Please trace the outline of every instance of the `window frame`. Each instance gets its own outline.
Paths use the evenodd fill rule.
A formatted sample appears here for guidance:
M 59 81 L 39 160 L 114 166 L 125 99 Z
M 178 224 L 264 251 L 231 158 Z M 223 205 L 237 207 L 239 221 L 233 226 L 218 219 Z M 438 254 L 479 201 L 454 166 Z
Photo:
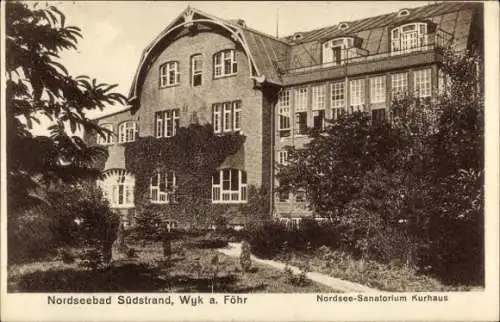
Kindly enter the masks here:
M 136 121 L 132 120 L 128 120 L 121 122 L 118 126 L 118 143 L 122 144 L 126 143 L 133 142 L 137 139 L 138 135 L 138 126 Z
M 174 108 L 172 109 L 167 109 L 155 112 L 155 138 L 167 138 L 175 136 L 180 126 L 180 108 Z
M 370 86 L 370 103 L 372 104 L 376 104 L 385 103 L 387 98 L 386 97 L 387 92 L 386 85 L 386 76 L 384 75 L 380 75 L 378 76 L 374 76 L 369 78 Z
M 193 87 L 197 87 L 202 85 L 203 83 L 203 63 L 204 63 L 202 54 L 196 54 L 192 55 L 190 60 L 191 62 L 191 84 Z M 199 69 L 196 69 L 196 59 L 199 59 L 201 65 L 200 65 Z M 199 77 L 199 84 L 196 84 L 195 79 L 198 75 Z
M 105 172 L 103 180 L 99 180 L 95 183 L 100 187 L 103 192 L 103 196 L 109 201 L 111 208 L 134 208 L 134 196 L 135 180 L 134 176 L 124 169 L 114 169 Z
M 308 110 L 309 87 L 305 86 L 300 86 L 302 87 L 295 88 L 294 93 L 295 97 L 294 98 L 294 111 L 297 112 L 303 112 Z
M 236 133 L 241 132 L 242 125 L 243 119 L 243 109 L 241 100 L 237 100 L 233 101 L 228 101 L 217 103 L 212 104 L 212 124 L 215 134 Z
M 213 78 L 215 79 L 227 77 L 231 76 L 236 75 L 238 70 L 238 66 L 236 54 L 236 49 L 226 49 L 218 52 L 213 55 Z M 229 60 L 229 71 L 226 70 L 227 66 L 225 61 Z M 227 58 L 226 56 L 229 52 L 229 56 Z M 218 73 L 218 69 L 220 72 Z
M 277 106 L 278 104 L 278 113 L 279 117 L 278 124 L 278 130 L 281 137 L 289 136 L 291 128 L 291 89 L 282 89 L 279 93 L 278 101 Z
M 422 98 L 432 97 L 432 68 L 423 68 L 425 69 L 413 70 L 413 90 L 415 97 Z M 423 84 L 425 90 L 420 91 Z
M 365 98 L 366 94 L 365 87 L 365 79 L 363 78 L 360 78 L 356 79 L 351 79 L 349 82 L 349 88 L 350 102 L 349 103 L 351 107 L 361 107 L 365 105 Z
M 406 72 L 403 72 L 391 74 L 391 92 L 392 100 L 408 94 L 408 72 L 404 71 Z M 404 81 L 399 80 L 395 79 L 395 76 L 401 76 L 399 75 L 404 75 Z M 403 91 L 399 90 L 396 93 L 395 88 L 398 87 L 402 87 L 406 88 Z M 399 86 L 399 85 L 403 84 L 405 85 L 403 86 Z M 398 85 L 397 87 L 395 84 Z
M 159 171 L 155 171 L 150 178 L 149 193 L 149 199 L 152 204 L 173 204 L 177 203 L 177 199 L 176 192 L 178 188 L 177 183 L 178 180 L 175 171 L 169 170 L 163 170 Z M 171 184 L 169 185 L 169 180 L 171 174 Z M 166 181 L 162 185 L 162 178 Z M 153 180 L 155 180 L 157 184 L 153 185 Z M 172 188 L 169 189 L 169 186 Z M 164 187 L 162 190 L 163 185 Z
M 160 65 L 160 88 L 165 88 L 179 85 L 180 84 L 180 80 L 179 61 L 168 61 Z M 174 78 L 173 82 L 171 82 L 170 77 L 170 72 L 173 72 Z M 170 69 L 170 64 L 173 64 L 174 68 Z
M 428 45 L 429 27 L 428 23 L 424 22 L 410 22 L 398 26 L 391 29 L 390 34 L 391 39 L 390 43 L 391 49 L 391 53 L 396 54 L 401 54 L 408 53 L 421 50 Z M 412 26 L 414 28 L 407 29 Z M 407 30 L 403 30 L 406 28 Z M 410 34 L 412 35 L 410 38 Z
M 102 128 L 104 128 L 114 133 L 103 133 L 104 136 L 105 134 L 105 138 L 103 138 L 101 134 L 97 134 L 96 144 L 101 145 L 110 145 L 114 144 L 114 135 L 115 137 L 114 131 L 114 127 L 112 123 L 104 123 L 99 125 Z
M 346 103 L 346 90 L 345 81 L 338 82 L 331 82 L 331 111 L 332 117 L 330 118 L 334 120 L 339 118 L 341 114 L 345 113 Z
M 247 203 L 248 199 L 247 190 L 247 173 L 243 170 L 231 168 L 224 168 L 216 171 L 212 177 L 212 204 L 224 204 Z M 237 173 L 237 178 L 234 180 L 234 174 Z M 225 186 L 227 182 L 228 187 L 226 189 Z M 216 184 L 216 175 L 218 179 Z M 233 188 L 237 185 L 235 189 Z

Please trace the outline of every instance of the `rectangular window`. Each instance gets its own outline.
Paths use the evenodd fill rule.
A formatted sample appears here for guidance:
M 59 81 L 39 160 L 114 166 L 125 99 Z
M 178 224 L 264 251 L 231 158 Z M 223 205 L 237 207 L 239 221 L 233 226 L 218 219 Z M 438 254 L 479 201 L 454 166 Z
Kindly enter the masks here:
M 178 62 L 167 62 L 160 67 L 160 83 L 161 87 L 164 87 L 171 86 L 179 84 L 180 81 L 179 64 Z
M 325 85 L 320 85 L 316 86 L 312 86 L 312 109 L 315 110 L 324 110 L 325 108 Z
M 279 202 L 289 202 L 290 199 L 289 192 L 288 190 L 283 190 L 285 191 L 280 190 L 279 193 Z
M 104 145 L 112 144 L 114 140 L 113 135 L 113 133 L 105 132 L 107 133 L 103 133 L 103 136 L 102 136 L 98 134 L 97 137 L 97 144 Z M 113 125 L 111 124 L 105 124 L 101 125 L 101 127 L 107 130 L 112 132 L 113 130 Z
M 420 98 L 429 97 L 431 96 L 431 69 L 429 68 L 430 69 L 426 69 L 414 71 L 414 88 L 415 96 Z
M 406 72 L 404 73 L 400 73 L 391 75 L 392 91 L 392 95 L 393 99 L 399 97 L 406 95 L 408 90 L 408 85 L 407 74 Z
M 231 103 L 227 102 L 229 103 L 223 103 L 223 124 L 224 132 L 228 132 L 232 130 L 231 115 Z
M 201 54 L 198 54 L 193 56 L 192 55 L 191 62 L 192 78 L 191 83 L 192 81 L 192 86 L 200 86 L 202 83 L 202 76 L 203 62 L 203 58 Z
M 307 112 L 300 112 L 295 114 L 295 129 L 299 135 L 303 135 L 307 133 Z
M 221 110 L 222 106 L 221 104 L 214 104 L 213 107 L 213 124 L 214 132 L 217 133 L 221 133 L 222 131 L 222 114 Z
M 325 127 L 325 111 L 323 110 L 312 111 L 313 119 L 313 128 L 317 130 L 323 130 Z
M 360 107 L 364 105 L 365 101 L 365 92 L 364 87 L 365 80 L 363 79 L 360 79 L 356 80 L 351 80 L 350 83 L 350 105 L 353 107 Z
M 385 76 L 380 76 L 376 77 L 370 78 L 370 102 L 373 103 L 384 103 L 386 99 L 386 80 Z
M 283 165 L 287 165 L 288 157 L 288 151 L 284 150 L 286 151 L 279 151 L 279 164 Z
M 290 135 L 290 90 L 286 89 L 281 91 L 280 90 L 278 103 L 279 123 L 279 131 L 281 137 L 285 137 Z
M 371 113 L 372 118 L 372 122 L 375 124 L 379 124 L 386 120 L 386 109 L 384 108 L 380 108 L 378 109 L 372 109 Z
M 241 112 L 242 114 L 241 107 L 241 102 L 239 101 L 234 101 L 236 102 L 232 102 L 233 114 L 233 131 L 239 131 L 241 128 Z
M 247 190 L 246 172 L 235 169 L 224 169 L 216 171 L 212 178 L 212 203 L 237 203 L 246 202 L 247 198 Z
M 214 78 L 232 75 L 237 73 L 237 63 L 235 55 L 235 51 L 233 49 L 227 50 L 219 52 L 214 55 Z
M 155 113 L 156 133 L 156 138 L 165 137 L 171 137 L 175 135 L 180 125 L 179 122 L 180 118 L 179 116 L 180 112 L 179 109 L 173 109 L 169 110 L 161 111 Z
M 160 172 L 156 173 L 151 177 L 150 182 L 150 195 L 151 203 L 176 203 L 177 179 L 175 174 L 172 170 L 167 172 Z
M 331 86 L 331 101 L 332 115 L 332 119 L 336 119 L 344 112 L 345 106 L 345 83 L 343 82 L 338 82 L 336 83 L 332 83 Z
M 299 88 L 295 90 L 295 110 L 296 112 L 301 111 L 307 111 L 308 105 L 308 88 L 306 87 L 302 87 L 304 88 Z
M 219 103 L 213 104 L 212 111 L 212 117 L 214 133 L 233 132 L 241 131 L 242 119 L 242 112 L 241 101 L 235 101 L 229 102 Z

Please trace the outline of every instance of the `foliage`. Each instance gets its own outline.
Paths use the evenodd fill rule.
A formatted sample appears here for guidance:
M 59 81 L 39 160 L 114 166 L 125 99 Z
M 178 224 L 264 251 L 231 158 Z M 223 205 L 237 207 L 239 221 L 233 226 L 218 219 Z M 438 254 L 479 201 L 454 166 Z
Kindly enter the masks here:
M 98 147 L 88 146 L 75 132 L 79 129 L 102 134 L 106 132 L 86 117 L 86 111 L 105 108 L 106 104 L 126 103 L 125 97 L 111 91 L 118 85 L 107 85 L 85 76 L 72 77 L 58 60 L 60 52 L 77 48 L 77 42 L 81 35 L 79 27 L 65 25 L 65 17 L 54 5 L 39 9 L 17 1 L 9 1 L 6 5 L 6 98 L 7 150 L 7 177 L 9 182 L 8 197 L 10 210 L 29 208 L 43 200 L 40 191 L 44 185 L 56 183 L 60 181 L 73 182 L 79 178 L 98 175 L 99 171 L 92 167 L 93 160 L 106 152 Z M 33 128 L 33 122 L 38 123 L 47 118 L 54 123 L 48 128 L 51 136 L 33 136 L 30 132 Z
M 448 282 L 482 283 L 484 272 L 484 220 L 483 216 L 484 148 L 484 105 L 479 58 L 468 53 L 456 53 L 445 49 L 440 70 L 445 75 L 441 93 L 431 99 L 408 96 L 398 97 L 392 102 L 390 117 L 387 122 L 372 124 L 368 115 L 360 112 L 345 115 L 330 123 L 324 132 L 312 132 L 310 142 L 301 150 L 290 149 L 288 165 L 280 167 L 279 179 L 282 189 L 306 188 L 311 208 L 322 217 L 329 217 L 340 240 L 337 247 L 363 259 L 406 266 L 427 273 L 436 274 Z M 274 238 L 264 243 L 271 245 L 287 240 L 293 249 L 298 249 L 290 236 L 284 237 L 279 229 Z M 300 233 L 296 232 L 296 238 L 301 239 Z M 254 247 L 255 252 L 261 247 Z
M 393 169 L 400 139 L 390 128 L 388 124 L 372 125 L 368 114 L 363 112 L 356 112 L 345 115 L 329 125 L 324 132 L 311 132 L 312 140 L 302 149 L 289 148 L 289 154 L 288 165 L 280 166 L 278 176 L 280 183 L 280 188 L 294 190 L 305 186 L 312 209 L 323 217 L 334 218 L 342 214 L 346 204 L 355 198 L 361 189 L 360 182 L 365 173 L 373 168 L 375 164 L 380 164 L 389 169 Z
M 249 272 L 252 265 L 250 246 L 245 240 L 241 245 L 240 264 L 241 267 L 243 272 Z

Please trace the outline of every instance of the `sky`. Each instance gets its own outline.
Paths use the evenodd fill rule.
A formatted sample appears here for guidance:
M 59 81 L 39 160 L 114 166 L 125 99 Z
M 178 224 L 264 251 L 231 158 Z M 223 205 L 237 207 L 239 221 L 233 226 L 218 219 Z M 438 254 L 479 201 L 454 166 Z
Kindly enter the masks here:
M 200 10 L 223 19 L 244 19 L 249 27 L 275 36 L 277 24 L 280 36 L 286 36 L 298 31 L 305 31 L 337 24 L 342 21 L 348 21 L 391 12 L 404 8 L 410 8 L 425 5 L 432 2 L 398 2 L 394 1 L 376 2 L 344 2 L 328 1 L 306 2 L 239 2 L 193 1 L 189 2 L 161 1 L 53 1 L 48 4 L 57 6 L 66 16 L 66 24 L 81 27 L 83 38 L 79 42 L 78 50 L 61 53 L 61 60 L 72 75 L 89 75 L 101 82 L 119 85 L 116 90 L 127 96 L 136 69 L 143 49 L 189 5 Z M 105 114 L 122 109 L 111 107 Z

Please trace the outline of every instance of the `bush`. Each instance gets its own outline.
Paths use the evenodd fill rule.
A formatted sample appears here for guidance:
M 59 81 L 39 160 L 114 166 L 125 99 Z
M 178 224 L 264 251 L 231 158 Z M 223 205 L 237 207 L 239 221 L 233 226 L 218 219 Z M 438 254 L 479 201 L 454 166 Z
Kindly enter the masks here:
M 87 249 L 83 252 L 81 256 L 80 255 L 81 260 L 78 265 L 82 267 L 82 268 L 92 270 L 96 270 L 102 268 L 104 263 L 103 262 L 103 256 L 100 250 L 95 248 L 90 248 L 92 249 Z
M 250 245 L 245 240 L 242 244 L 242 246 L 240 258 L 240 264 L 242 268 L 243 271 L 246 272 L 250 271 L 252 264 L 251 258 Z
M 62 263 L 70 264 L 75 262 L 75 257 L 73 253 L 69 250 L 65 249 L 61 249 L 59 253 L 59 258 L 64 262 Z

